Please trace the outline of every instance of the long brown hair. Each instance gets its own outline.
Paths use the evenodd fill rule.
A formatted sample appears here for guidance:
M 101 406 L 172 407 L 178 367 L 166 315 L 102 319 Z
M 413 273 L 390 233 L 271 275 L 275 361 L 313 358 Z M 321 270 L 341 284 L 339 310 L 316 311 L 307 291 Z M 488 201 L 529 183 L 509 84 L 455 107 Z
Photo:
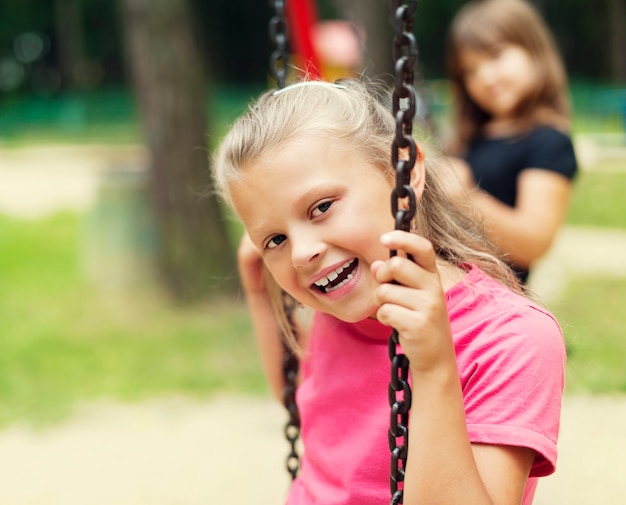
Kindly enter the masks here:
M 536 88 L 519 104 L 515 113 L 522 129 L 527 129 L 540 124 L 547 124 L 567 132 L 569 128 L 570 113 L 566 71 L 549 29 L 535 8 L 525 0 L 475 0 L 464 5 L 454 18 L 449 30 L 447 44 L 447 68 L 452 87 L 454 114 L 456 125 L 451 151 L 459 154 L 473 138 L 479 135 L 491 116 L 471 99 L 465 85 L 459 54 L 465 49 L 490 52 L 499 45 L 504 43 L 518 46 L 527 51 L 537 70 L 538 82 Z

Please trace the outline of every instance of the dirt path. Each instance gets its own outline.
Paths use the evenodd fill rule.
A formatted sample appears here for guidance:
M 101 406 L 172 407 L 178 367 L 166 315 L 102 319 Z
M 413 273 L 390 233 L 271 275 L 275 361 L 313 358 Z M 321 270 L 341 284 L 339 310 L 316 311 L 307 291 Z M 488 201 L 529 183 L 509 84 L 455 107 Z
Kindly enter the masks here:
M 81 210 L 90 207 L 96 197 L 102 174 L 111 170 L 122 170 L 133 171 L 142 170 L 146 165 L 147 154 L 141 146 L 112 147 L 104 145 L 92 145 L 78 146 L 54 145 L 33 147 L 26 149 L 0 149 L 0 211 L 24 218 L 37 218 L 59 209 L 72 209 Z
M 164 399 L 135 405 L 103 404 L 86 408 L 70 421 L 40 434 L 18 427 L 0 433 L 0 505 L 137 505 L 280 504 L 288 482 L 282 470 L 284 447 L 281 438 L 282 412 L 279 406 L 269 400 L 229 397 L 203 403 L 196 403 L 179 399 Z
M 0 505 L 222 505 L 280 505 L 290 482 L 282 468 L 287 444 L 281 439 L 281 427 L 284 420 L 282 409 L 271 400 L 229 396 L 202 403 L 179 399 L 162 399 L 143 404 L 125 405 L 99 405 L 86 408 L 69 422 L 38 434 L 18 426 L 0 433 Z M 626 400 L 622 398 L 587 397 L 565 397 L 558 472 L 540 483 L 535 505 L 622 505 L 626 500 L 626 482 L 623 465 L 626 448 Z

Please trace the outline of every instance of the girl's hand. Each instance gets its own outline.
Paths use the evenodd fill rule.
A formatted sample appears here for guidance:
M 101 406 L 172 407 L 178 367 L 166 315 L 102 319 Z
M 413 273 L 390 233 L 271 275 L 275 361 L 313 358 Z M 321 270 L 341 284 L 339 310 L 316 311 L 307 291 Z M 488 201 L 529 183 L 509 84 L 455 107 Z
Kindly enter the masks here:
M 422 373 L 432 371 L 443 361 L 454 364 L 455 360 L 444 293 L 437 264 L 437 257 L 430 242 L 419 235 L 402 231 L 392 231 L 381 236 L 381 243 L 390 249 L 398 250 L 398 255 L 383 261 L 377 261 L 372 264 L 372 273 L 380 285 L 375 292 L 375 300 L 378 305 L 377 318 L 382 323 L 394 327 L 398 332 L 401 346 L 410 363 L 411 371 Z M 405 254 L 410 254 L 414 261 L 407 258 Z
M 237 255 L 239 272 L 242 285 L 245 292 L 249 294 L 262 294 L 266 293 L 267 289 L 263 273 L 265 268 L 261 254 L 251 240 L 248 234 L 244 233 L 240 242 Z

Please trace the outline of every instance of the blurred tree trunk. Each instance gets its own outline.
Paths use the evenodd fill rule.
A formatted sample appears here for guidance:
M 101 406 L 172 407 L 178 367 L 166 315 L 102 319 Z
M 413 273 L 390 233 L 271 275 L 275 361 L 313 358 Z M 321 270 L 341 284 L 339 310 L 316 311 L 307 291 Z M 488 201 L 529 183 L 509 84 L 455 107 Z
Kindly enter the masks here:
M 72 89 L 77 83 L 79 70 L 82 65 L 84 55 L 82 11 L 82 5 L 80 0 L 55 0 L 54 4 L 55 24 L 55 34 L 57 41 L 57 54 L 62 84 L 65 89 Z
M 159 266 L 167 288 L 178 300 L 190 300 L 217 293 L 233 292 L 237 285 L 235 259 L 220 208 L 212 190 L 207 149 L 206 92 L 206 78 L 203 60 L 193 35 L 194 29 L 191 9 L 187 0 L 122 0 L 122 13 L 129 63 L 151 160 L 149 189 L 156 218 L 156 225 L 159 236 Z
M 613 78 L 622 83 L 626 83 L 626 4 L 625 0 L 608 0 L 608 25 L 610 28 L 611 66 Z

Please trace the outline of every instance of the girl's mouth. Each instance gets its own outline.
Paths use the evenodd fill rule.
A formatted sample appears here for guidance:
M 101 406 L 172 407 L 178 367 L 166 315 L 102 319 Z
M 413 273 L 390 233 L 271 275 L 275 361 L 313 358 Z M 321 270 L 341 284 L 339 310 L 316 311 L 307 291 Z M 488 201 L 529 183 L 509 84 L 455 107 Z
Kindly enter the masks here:
M 317 289 L 323 293 L 329 293 L 339 288 L 348 282 L 353 278 L 353 274 L 358 265 L 358 261 L 355 257 L 354 259 L 345 263 L 331 272 L 325 277 L 315 282 L 314 285 Z

